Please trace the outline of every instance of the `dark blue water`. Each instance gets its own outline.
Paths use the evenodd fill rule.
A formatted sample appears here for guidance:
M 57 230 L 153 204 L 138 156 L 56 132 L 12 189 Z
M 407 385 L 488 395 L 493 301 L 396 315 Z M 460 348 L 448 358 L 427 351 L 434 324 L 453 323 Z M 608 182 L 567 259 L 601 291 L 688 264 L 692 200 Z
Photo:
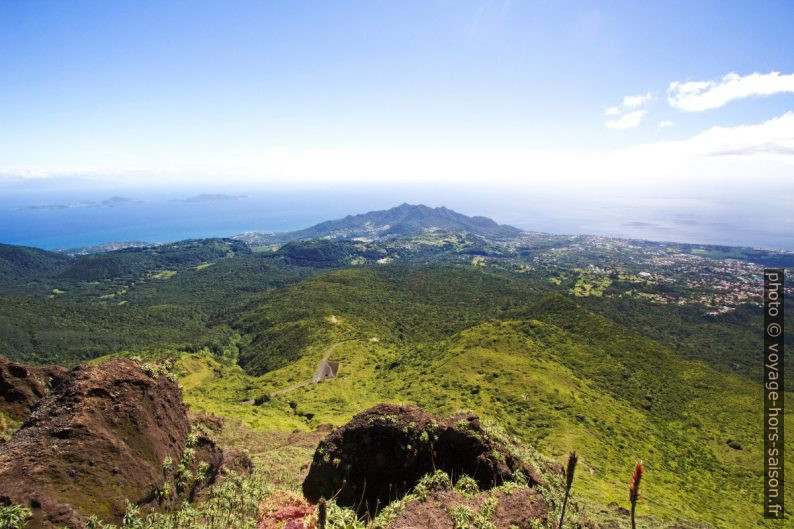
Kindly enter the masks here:
M 347 215 L 392 207 L 404 202 L 446 206 L 469 215 L 484 215 L 524 229 L 564 234 L 594 234 L 655 240 L 794 249 L 794 218 L 788 197 L 780 196 L 762 200 L 755 197 L 734 200 L 697 198 L 681 199 L 603 197 L 599 199 L 527 190 L 475 189 L 451 191 L 449 187 L 357 187 L 298 190 L 236 189 L 222 193 L 246 197 L 224 201 L 188 202 L 182 201 L 201 193 L 218 193 L 218 190 L 176 188 L 156 191 L 133 189 L 91 189 L 84 186 L 65 186 L 61 189 L 28 185 L 0 188 L 0 242 L 52 249 L 70 248 L 114 241 L 164 242 L 191 238 L 233 235 L 248 231 L 290 231 Z M 122 196 L 136 201 L 112 207 L 94 205 L 114 196 Z M 28 209 L 44 205 L 66 205 L 64 209 Z

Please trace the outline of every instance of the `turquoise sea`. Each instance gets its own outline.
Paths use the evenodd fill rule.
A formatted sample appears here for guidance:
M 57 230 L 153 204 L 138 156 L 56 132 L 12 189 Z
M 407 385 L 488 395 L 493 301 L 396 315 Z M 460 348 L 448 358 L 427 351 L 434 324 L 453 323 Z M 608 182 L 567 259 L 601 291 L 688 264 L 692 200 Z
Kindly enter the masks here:
M 570 195 L 487 189 L 451 192 L 447 187 L 359 187 L 288 190 L 280 189 L 232 190 L 171 188 L 156 191 L 116 188 L 91 189 L 84 186 L 65 186 L 61 189 L 28 184 L 14 187 L 0 187 L 0 242 L 52 249 L 72 248 L 114 241 L 164 242 L 192 238 L 233 235 L 248 231 L 285 231 L 303 228 L 322 221 L 395 206 L 403 202 L 443 205 L 469 215 L 483 215 L 524 229 L 562 234 L 591 234 L 654 240 L 777 248 L 794 250 L 794 216 L 784 197 L 777 197 L 777 202 L 707 200 L 703 199 L 623 198 L 603 198 L 598 200 Z M 225 200 L 210 197 L 189 201 L 198 195 L 219 193 L 237 197 Z

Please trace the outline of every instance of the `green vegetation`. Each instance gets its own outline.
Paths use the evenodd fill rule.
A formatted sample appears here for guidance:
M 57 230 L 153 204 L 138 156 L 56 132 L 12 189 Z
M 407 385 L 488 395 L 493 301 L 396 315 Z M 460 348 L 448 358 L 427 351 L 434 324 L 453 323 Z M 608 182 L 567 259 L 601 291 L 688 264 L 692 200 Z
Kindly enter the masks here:
M 70 259 L 63 255 L 34 248 L 9 245 L 0 243 L 0 284 L 7 282 L 17 282 L 23 280 L 28 280 L 50 274 L 56 274 L 62 271 L 68 266 Z
M 0 505 L 0 529 L 22 529 L 31 515 L 31 511 L 29 508 L 16 504 L 12 504 L 8 505 Z
M 257 525 L 257 510 L 262 499 L 275 490 L 265 475 L 258 473 L 251 476 L 242 477 L 232 474 L 220 484 L 211 488 L 208 497 L 198 504 L 183 503 L 176 511 L 168 513 L 143 513 L 133 504 L 127 504 L 127 512 L 119 529 L 227 529 L 232 527 L 236 529 L 255 529 Z M 87 522 L 88 529 L 116 529 L 115 525 L 105 523 L 93 516 Z
M 220 354 L 233 333 L 225 322 L 230 321 L 247 298 L 299 280 L 313 273 L 313 269 L 290 266 L 276 259 L 267 259 L 249 254 L 244 254 L 231 258 L 224 257 L 198 270 L 191 264 L 186 264 L 166 280 L 165 276 L 150 277 L 150 272 L 144 271 L 141 276 L 124 277 L 95 281 L 81 281 L 45 277 L 31 283 L 21 279 L 16 283 L 0 284 L 0 351 L 16 360 L 37 364 L 54 363 L 70 365 L 113 352 L 160 349 L 198 350 L 206 346 Z
M 18 429 L 20 425 L 20 421 L 15 420 L 6 414 L 4 411 L 0 410 L 0 445 L 4 442 L 8 440 L 14 432 Z
M 409 236 L 393 233 L 385 239 L 296 241 L 253 253 L 242 241 L 213 239 L 71 257 L 30 249 L 0 245 L 0 352 L 20 361 L 70 365 L 108 355 L 137 356 L 150 363 L 168 355 L 190 408 L 226 417 L 217 441 L 225 446 L 246 449 L 261 472 L 216 486 L 204 503 L 184 506 L 172 514 L 131 513 L 124 527 L 254 527 L 258 501 L 277 489 L 298 490 L 302 464 L 310 460 L 319 437 L 312 431 L 323 424 L 341 425 L 356 413 L 379 402 L 415 403 L 440 416 L 470 409 L 524 444 L 558 461 L 574 449 L 580 458 L 572 502 L 597 509 L 614 502 L 627 508 L 625 472 L 641 456 L 646 468 L 638 525 L 654 528 L 659 520 L 702 519 L 719 528 L 755 526 L 759 520 L 762 449 L 759 434 L 760 310 L 752 303 L 733 304 L 731 312 L 707 317 L 687 283 L 723 273 L 709 270 L 698 276 L 700 261 L 662 281 L 659 269 L 647 274 L 637 257 L 647 250 L 663 255 L 696 254 L 725 257 L 736 255 L 712 248 L 592 245 L 586 238 L 534 237 L 506 243 L 471 234 L 429 231 Z M 328 351 L 341 366 L 337 377 L 318 384 L 307 383 Z M 350 513 L 329 502 L 327 527 L 360 527 Z M 461 526 L 487 527 L 486 512 L 460 508 L 455 514 Z M 190 461 L 163 462 L 163 472 L 178 472 L 186 485 L 194 477 L 180 470 Z M 556 522 L 565 496 L 562 484 L 551 495 Z M 0 415 L 0 436 L 19 426 Z M 476 493 L 459 479 L 459 494 Z
M 612 283 L 611 279 L 609 277 L 601 276 L 595 276 L 591 274 L 582 273 L 577 280 L 572 292 L 576 296 L 595 296 L 602 297 L 605 291 Z
M 243 255 L 251 253 L 247 245 L 239 241 L 227 239 L 206 239 L 204 240 L 190 240 L 150 247 L 130 248 L 109 252 L 90 254 L 77 257 L 68 269 L 61 274 L 62 278 L 86 281 L 115 278 L 136 277 L 159 270 L 169 270 L 189 266 L 194 267 L 207 261 L 233 256 L 239 254 Z
M 308 352 L 312 343 L 329 344 L 343 339 L 367 342 L 372 336 L 402 349 L 399 356 L 412 354 L 407 349 L 415 350 L 427 347 L 467 327 L 496 317 L 536 298 L 543 287 L 515 280 L 506 274 L 489 271 L 477 272 L 461 267 L 387 265 L 379 267 L 352 268 L 335 271 L 305 280 L 291 288 L 281 289 L 253 301 L 234 325 L 251 337 L 251 341 L 241 347 L 240 363 L 250 374 L 260 374 L 290 364 Z M 325 318 L 332 314 L 341 315 L 339 326 L 326 325 Z
M 761 335 L 754 330 L 762 328 L 762 312 L 758 307 L 744 306 L 729 314 L 715 318 L 704 318 L 701 309 L 691 306 L 670 307 L 630 298 L 605 298 L 593 299 L 581 298 L 576 301 L 593 311 L 603 315 L 621 326 L 665 345 L 682 358 L 706 362 L 709 366 L 727 373 L 741 374 L 752 380 L 758 380 L 763 366 L 763 345 Z M 787 384 L 788 389 L 794 389 L 794 385 Z
M 682 357 L 658 341 L 642 336 L 557 294 L 549 296 L 521 277 L 478 269 L 396 266 L 335 270 L 268 294 L 253 302 L 240 321 L 243 334 L 253 338 L 240 341 L 244 370 L 229 357 L 221 360 L 209 351 L 182 355 L 177 363 L 187 402 L 195 409 L 237 418 L 250 428 L 287 431 L 312 429 L 322 423 L 342 424 L 358 411 L 382 401 L 416 403 L 441 416 L 467 408 L 503 426 L 508 433 L 554 458 L 575 449 L 580 454 L 580 496 L 603 506 L 613 501 L 626 506 L 624 472 L 636 457 L 643 456 L 650 476 L 645 492 L 648 512 L 663 518 L 705 519 L 719 527 L 756 522 L 753 507 L 760 499 L 759 492 L 746 486 L 760 479 L 761 446 L 757 434 L 757 384 Z M 254 405 L 253 400 L 310 379 L 328 347 L 337 344 L 332 358 L 342 364 L 337 379 L 305 386 Z M 743 448 L 733 449 L 729 439 Z

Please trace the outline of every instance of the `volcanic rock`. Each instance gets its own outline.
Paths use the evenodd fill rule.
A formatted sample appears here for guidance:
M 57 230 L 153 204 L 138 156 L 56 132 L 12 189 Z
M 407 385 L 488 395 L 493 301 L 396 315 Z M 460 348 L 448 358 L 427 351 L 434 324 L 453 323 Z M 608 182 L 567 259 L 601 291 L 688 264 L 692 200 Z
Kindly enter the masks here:
M 16 421 L 21 421 L 26 418 L 35 404 L 49 393 L 55 385 L 59 383 L 64 376 L 67 370 L 61 367 L 53 366 L 32 367 L 11 361 L 5 357 L 0 355 L 0 410 Z
M 303 492 L 310 501 L 334 497 L 338 504 L 355 508 L 360 514 L 373 513 L 393 500 L 405 496 L 421 477 L 436 470 L 443 470 L 455 480 L 464 474 L 473 478 L 481 489 L 487 489 L 512 479 L 518 471 L 522 472 L 531 486 L 541 481 L 537 471 L 515 457 L 505 445 L 484 432 L 478 417 L 470 413 L 458 414 L 443 420 L 437 420 L 418 407 L 380 404 L 355 416 L 349 423 L 337 429 L 320 442 L 303 485 Z
M 258 515 L 259 521 L 256 529 L 315 529 L 316 525 L 314 518 L 314 506 L 298 495 L 287 491 L 278 491 L 264 499 L 259 508 Z
M 74 529 L 84 527 L 85 516 L 94 514 L 106 522 L 119 523 L 124 515 L 126 500 L 142 506 L 159 504 L 164 507 L 194 496 L 197 490 L 214 480 L 223 457 L 221 452 L 208 437 L 191 434 L 191 427 L 178 385 L 166 376 L 146 374 L 134 361 L 112 360 L 95 366 L 79 366 L 68 372 L 51 394 L 40 401 L 27 420 L 8 442 L 0 447 L 0 504 L 16 503 L 31 507 L 34 517 L 25 529 L 70 527 Z M 177 470 L 182 460 L 191 473 Z

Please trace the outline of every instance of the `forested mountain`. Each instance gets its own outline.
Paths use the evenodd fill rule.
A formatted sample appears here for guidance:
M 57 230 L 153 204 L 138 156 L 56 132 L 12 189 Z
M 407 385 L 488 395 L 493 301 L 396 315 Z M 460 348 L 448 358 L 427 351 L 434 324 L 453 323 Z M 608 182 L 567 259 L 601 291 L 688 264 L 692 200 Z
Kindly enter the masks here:
M 424 205 L 404 204 L 387 210 L 373 211 L 362 214 L 348 216 L 341 219 L 326 221 L 306 229 L 290 232 L 273 234 L 251 233 L 238 236 L 251 244 L 266 244 L 270 242 L 281 242 L 327 238 L 354 238 L 358 237 L 377 238 L 392 236 L 418 236 L 427 231 L 454 233 L 464 232 L 485 237 L 500 239 L 516 237 L 523 231 L 508 225 L 500 225 L 486 217 L 478 216 L 470 217 L 443 207 L 430 208 Z
M 0 283 L 21 281 L 58 273 L 66 268 L 70 261 L 68 257 L 56 253 L 29 247 L 0 244 Z

